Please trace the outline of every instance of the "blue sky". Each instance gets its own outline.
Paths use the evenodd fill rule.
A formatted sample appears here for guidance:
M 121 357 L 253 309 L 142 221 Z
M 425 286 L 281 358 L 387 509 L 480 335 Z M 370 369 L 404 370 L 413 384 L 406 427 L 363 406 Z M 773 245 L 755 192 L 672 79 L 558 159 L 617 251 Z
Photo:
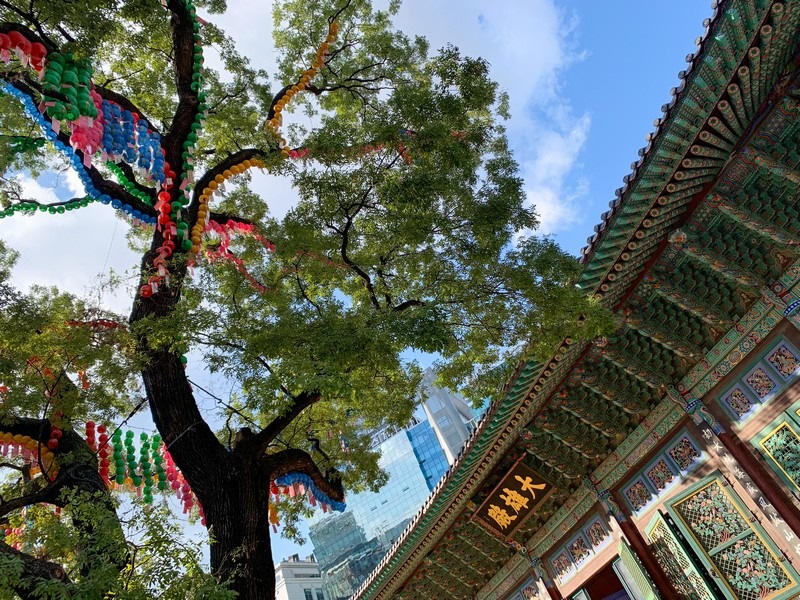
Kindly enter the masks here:
M 658 2 L 634 0 L 407 0 L 396 22 L 404 31 L 428 36 L 434 49 L 450 41 L 468 54 L 485 56 L 491 64 L 494 76 L 511 95 L 512 118 L 508 132 L 522 170 L 529 198 L 538 206 L 544 233 L 553 234 L 566 250 L 577 255 L 630 168 L 669 95 L 670 88 L 678 84 L 677 73 L 686 67 L 685 56 L 695 50 L 695 40 L 703 31 L 702 21 L 712 13 L 708 2 L 689 0 Z M 17 217 L 0 221 L 0 236 L 23 254 L 14 280 L 21 288 L 35 282 L 50 283 L 81 294 L 99 273 L 109 268 L 134 272 L 139 259 L 125 248 L 123 224 L 112 217 L 109 207 L 95 206 L 58 216 L 38 214 L 29 218 Z M 268 34 L 272 21 L 269 3 L 263 0 L 229 0 L 230 13 L 209 18 L 232 33 L 244 53 L 260 58 L 255 63 L 269 69 Z M 291 197 L 282 183 L 263 176 L 255 181 L 266 198 Z M 43 200 L 55 198 L 56 191 L 39 182 L 23 181 L 28 192 Z M 104 298 L 105 302 L 126 314 L 131 300 L 125 291 Z M 295 552 L 310 553 L 310 546 L 300 549 L 275 538 L 275 560 Z M 78 178 L 68 175 L 59 178 L 69 194 L 79 192 Z

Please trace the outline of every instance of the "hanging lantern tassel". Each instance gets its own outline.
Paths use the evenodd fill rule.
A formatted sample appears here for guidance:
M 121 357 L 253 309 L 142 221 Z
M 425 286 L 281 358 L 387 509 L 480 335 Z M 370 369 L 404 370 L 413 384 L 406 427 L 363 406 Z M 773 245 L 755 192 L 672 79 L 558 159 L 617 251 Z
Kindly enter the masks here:
M 268 508 L 269 516 L 269 521 L 272 526 L 273 532 L 277 533 L 278 527 L 280 524 L 276 507 L 272 504 L 269 504 Z

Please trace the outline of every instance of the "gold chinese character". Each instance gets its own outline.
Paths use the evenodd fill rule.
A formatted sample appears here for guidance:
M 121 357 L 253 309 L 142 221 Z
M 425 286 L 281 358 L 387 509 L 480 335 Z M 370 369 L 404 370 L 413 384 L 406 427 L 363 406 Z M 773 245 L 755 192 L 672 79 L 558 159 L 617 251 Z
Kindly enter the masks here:
M 521 485 L 521 490 L 524 492 L 530 492 L 533 500 L 536 498 L 536 492 L 533 490 L 542 490 L 546 487 L 546 483 L 538 484 L 533 484 L 532 479 L 530 476 L 524 478 L 518 475 L 515 475 L 515 479 L 519 481 Z
M 489 517 L 491 518 L 504 530 L 518 517 L 515 515 L 509 515 L 505 509 L 502 509 L 495 505 L 490 505 L 488 512 Z
M 506 506 L 510 506 L 518 514 L 521 508 L 528 509 L 528 499 L 519 494 L 517 491 L 508 488 L 504 488 L 505 495 L 501 494 L 500 497 L 505 502 Z

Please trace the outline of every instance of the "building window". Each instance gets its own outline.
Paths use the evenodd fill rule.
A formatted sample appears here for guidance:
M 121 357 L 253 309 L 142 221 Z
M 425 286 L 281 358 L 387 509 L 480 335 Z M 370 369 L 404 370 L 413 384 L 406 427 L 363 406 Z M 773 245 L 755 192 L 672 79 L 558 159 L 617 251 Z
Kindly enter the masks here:
M 714 581 L 721 584 L 723 597 L 744 600 L 756 600 L 797 595 L 798 575 L 790 565 L 784 564 L 780 554 L 756 521 L 752 521 L 740 499 L 719 475 L 715 474 L 708 477 L 668 503 L 668 511 L 678 529 L 704 565 L 704 569 L 714 575 Z M 673 554 L 673 549 L 660 543 L 655 528 L 648 533 L 663 561 L 680 561 L 685 553 L 680 552 Z M 660 526 L 665 516 L 659 515 L 656 527 Z M 672 545 L 682 543 L 673 535 Z
M 312 590 L 310 589 L 304 589 L 305 600 L 314 600 L 312 594 Z
M 585 524 L 562 548 L 558 549 L 551 559 L 551 565 L 558 578 L 562 582 L 574 574 L 583 563 L 591 559 L 598 550 L 606 545 L 612 539 L 598 515 Z
M 717 399 L 723 407 L 735 421 L 743 422 L 757 412 L 761 405 L 770 401 L 788 386 L 790 382 L 800 375 L 800 352 L 786 340 L 781 339 L 757 361 L 747 373 Z
M 771 468 L 785 484 L 796 491 L 800 491 L 800 401 L 784 412 L 775 420 L 755 436 L 751 442 L 760 453 Z
M 640 513 L 652 504 L 663 493 L 699 464 L 702 454 L 694 440 L 686 432 L 682 432 L 641 471 L 632 478 L 627 486 L 622 489 L 622 495 L 635 513 Z
M 316 592 L 317 600 L 324 600 L 324 598 L 323 591 L 320 589 L 316 589 Z

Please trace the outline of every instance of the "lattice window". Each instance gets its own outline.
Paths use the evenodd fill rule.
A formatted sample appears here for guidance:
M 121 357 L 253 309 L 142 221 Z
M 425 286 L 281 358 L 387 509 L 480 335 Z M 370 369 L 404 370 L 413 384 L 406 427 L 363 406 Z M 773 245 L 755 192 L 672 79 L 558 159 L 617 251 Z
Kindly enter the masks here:
M 791 586 L 793 582 L 779 564 L 774 556 L 764 544 L 754 533 L 739 539 L 722 551 L 716 554 L 713 559 L 723 576 L 734 590 L 738 598 L 745 600 L 759 600 Z
M 704 549 L 710 551 L 716 548 L 721 544 L 750 529 L 747 521 L 736 509 L 718 482 L 715 481 L 678 504 L 674 505 Z
M 723 486 L 719 480 L 714 479 L 681 500 L 673 502 L 672 506 L 704 554 L 709 558 L 715 569 L 727 584 L 734 597 L 740 600 L 762 600 L 795 587 L 796 581 L 788 570 L 781 564 L 760 533 L 753 528 L 729 489 Z
M 717 600 L 715 596 L 708 588 L 697 567 L 682 546 L 669 527 L 664 518 L 659 516 L 655 524 L 648 534 L 655 557 L 680 596 L 685 599 L 708 600 Z
M 778 466 L 799 491 L 800 489 L 800 438 L 792 426 L 784 421 L 771 433 L 766 436 L 760 443 L 761 448 Z

